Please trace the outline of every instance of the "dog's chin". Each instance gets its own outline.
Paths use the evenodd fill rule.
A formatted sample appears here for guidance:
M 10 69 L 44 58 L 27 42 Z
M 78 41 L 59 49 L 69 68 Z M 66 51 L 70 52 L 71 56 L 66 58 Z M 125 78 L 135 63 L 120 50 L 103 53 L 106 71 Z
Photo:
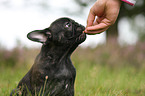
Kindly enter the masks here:
M 86 35 L 87 34 L 83 33 L 77 38 L 76 39 L 76 43 L 80 44 L 86 40 Z

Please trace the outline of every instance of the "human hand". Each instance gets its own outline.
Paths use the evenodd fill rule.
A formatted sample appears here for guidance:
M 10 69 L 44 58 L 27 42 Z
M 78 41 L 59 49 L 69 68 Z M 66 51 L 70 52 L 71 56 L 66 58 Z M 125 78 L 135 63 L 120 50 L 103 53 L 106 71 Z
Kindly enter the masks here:
M 93 35 L 99 33 L 100 33 L 107 30 L 110 26 L 114 24 L 118 16 L 121 4 L 121 0 L 97 0 L 93 6 L 90 10 L 90 12 L 88 16 L 86 29 L 85 30 L 84 32 L 88 34 Z M 96 15 L 97 17 L 95 20 Z

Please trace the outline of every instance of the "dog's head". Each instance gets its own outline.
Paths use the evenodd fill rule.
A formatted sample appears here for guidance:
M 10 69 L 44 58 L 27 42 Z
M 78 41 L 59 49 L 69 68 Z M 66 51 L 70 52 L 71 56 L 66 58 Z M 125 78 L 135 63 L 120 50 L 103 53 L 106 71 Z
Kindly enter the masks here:
M 38 42 L 45 44 L 47 44 L 51 43 L 65 45 L 63 44 L 68 45 L 75 44 L 77 45 L 83 42 L 86 38 L 86 34 L 82 32 L 85 30 L 85 27 L 80 24 L 79 24 L 73 20 L 69 18 L 61 18 L 56 20 L 50 25 L 51 26 L 43 30 L 36 30 L 29 33 L 28 33 L 27 37 L 29 37 L 27 38 L 33 41 Z

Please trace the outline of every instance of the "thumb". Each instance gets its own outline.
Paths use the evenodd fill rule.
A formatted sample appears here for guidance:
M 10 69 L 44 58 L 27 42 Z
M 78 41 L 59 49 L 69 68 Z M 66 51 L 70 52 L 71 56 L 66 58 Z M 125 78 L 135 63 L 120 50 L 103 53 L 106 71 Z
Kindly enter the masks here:
M 95 19 L 95 14 L 91 11 L 93 10 L 90 10 L 87 20 L 87 26 L 86 27 L 92 26 Z

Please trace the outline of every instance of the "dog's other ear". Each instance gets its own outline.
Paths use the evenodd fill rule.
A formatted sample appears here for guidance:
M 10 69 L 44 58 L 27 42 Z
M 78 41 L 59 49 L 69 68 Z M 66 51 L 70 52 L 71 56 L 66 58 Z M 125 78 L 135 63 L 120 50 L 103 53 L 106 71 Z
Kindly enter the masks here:
M 34 31 L 33 31 L 27 34 L 27 38 L 31 40 L 36 42 L 45 43 L 48 37 L 49 39 L 51 37 L 51 33 L 47 30 L 36 30 Z

